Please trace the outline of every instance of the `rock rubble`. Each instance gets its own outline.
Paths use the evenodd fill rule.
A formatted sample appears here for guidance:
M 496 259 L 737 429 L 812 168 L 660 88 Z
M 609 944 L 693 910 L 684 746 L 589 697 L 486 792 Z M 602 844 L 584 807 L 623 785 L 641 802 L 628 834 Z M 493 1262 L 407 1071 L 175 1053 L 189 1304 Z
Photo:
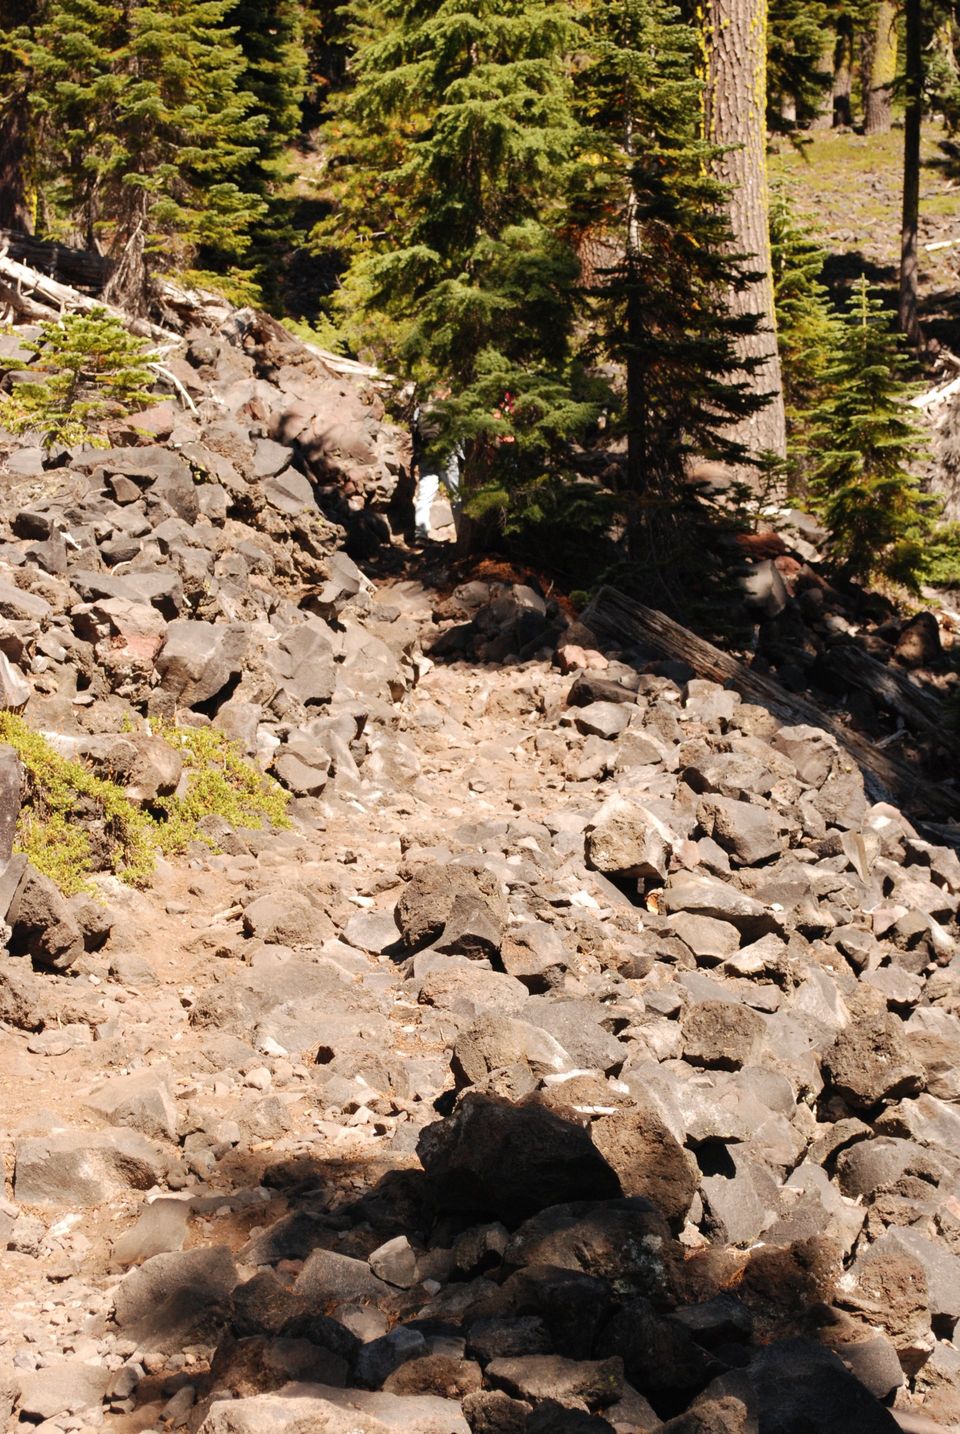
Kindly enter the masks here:
M 8 706 L 146 805 L 181 782 L 176 753 L 144 720 L 216 726 L 292 793 L 290 831 L 217 827 L 140 892 L 100 876 L 97 900 L 65 897 L 10 850 L 18 787 L 15 762 L 0 752 L 0 902 L 9 935 L 0 966 L 0 1090 L 7 1186 L 0 1210 L 7 1304 L 0 1326 L 0 1404 L 13 1421 L 61 1434 L 97 1429 L 452 1434 L 749 1434 L 866 1434 L 960 1423 L 960 961 L 957 944 L 960 859 L 887 804 L 869 801 L 858 766 L 829 733 L 792 725 L 642 651 L 608 651 L 533 587 L 496 578 L 469 581 L 440 600 L 414 580 L 373 586 L 354 561 L 390 503 L 402 451 L 373 394 L 304 353 L 243 342 L 197 329 L 169 361 L 198 411 L 151 409 L 149 437 L 131 420 L 107 450 L 11 453 L 0 556 L 0 681 Z

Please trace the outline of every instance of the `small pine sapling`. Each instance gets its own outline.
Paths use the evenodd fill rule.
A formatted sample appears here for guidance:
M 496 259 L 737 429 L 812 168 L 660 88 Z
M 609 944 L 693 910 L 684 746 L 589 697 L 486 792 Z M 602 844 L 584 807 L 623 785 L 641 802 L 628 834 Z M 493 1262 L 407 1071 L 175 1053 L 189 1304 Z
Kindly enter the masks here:
M 905 402 L 911 390 L 903 376 L 905 360 L 879 300 L 871 296 L 865 278 L 854 289 L 852 309 L 839 328 L 832 359 L 824 376 L 829 391 L 813 415 L 810 441 L 820 455 L 811 475 L 811 492 L 817 512 L 829 531 L 829 554 L 843 578 L 865 580 L 884 577 L 916 590 L 923 565 L 925 539 L 931 526 L 930 505 L 910 469 L 922 442 Z
M 825 253 L 798 223 L 782 193 L 773 196 L 770 219 L 775 306 L 786 414 L 788 446 L 787 459 L 789 488 L 799 496 L 804 496 L 813 462 L 810 446 L 810 416 L 826 396 L 825 375 L 833 356 L 837 340 L 838 317 L 821 278 Z
M 157 402 L 153 389 L 156 379 L 149 366 L 152 356 L 148 342 L 128 332 L 121 320 L 100 307 L 87 313 L 70 314 L 44 324 L 37 340 L 23 341 L 23 347 L 38 356 L 22 378 L 0 397 L 0 423 L 14 434 L 37 432 L 44 448 L 59 444 L 70 446 L 86 442 L 93 446 L 106 446 L 99 432 L 104 421 L 119 418 Z

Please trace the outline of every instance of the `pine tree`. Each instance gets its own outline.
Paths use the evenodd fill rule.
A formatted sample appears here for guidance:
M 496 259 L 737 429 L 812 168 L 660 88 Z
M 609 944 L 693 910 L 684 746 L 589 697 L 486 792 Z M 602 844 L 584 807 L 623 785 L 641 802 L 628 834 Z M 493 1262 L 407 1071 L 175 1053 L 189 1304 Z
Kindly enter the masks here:
M 35 137 L 30 122 L 30 101 L 31 77 L 16 37 L 26 31 L 41 7 L 26 0 L 0 0 L 0 228 L 26 229 L 30 227 L 31 207 L 28 191 Z
M 686 458 L 693 453 L 742 460 L 746 455 L 726 427 L 758 411 L 765 400 L 751 391 L 749 378 L 759 361 L 740 357 L 737 346 L 757 327 L 753 315 L 732 316 L 726 296 L 745 282 L 733 256 L 723 187 L 710 169 L 717 152 L 701 137 L 704 79 L 698 74 L 699 36 L 669 0 L 598 0 L 589 10 L 577 89 L 584 134 L 575 205 L 589 241 L 603 253 L 587 291 L 591 329 L 599 342 L 599 356 L 623 365 L 626 389 L 624 422 L 628 443 L 626 486 L 631 493 L 675 502 L 683 487 Z
M 801 496 L 805 491 L 811 467 L 810 420 L 812 413 L 826 396 L 826 373 L 837 342 L 837 317 L 821 279 L 826 254 L 796 220 L 783 194 L 774 194 L 771 206 L 771 239 L 774 294 L 787 424 L 787 456 L 791 488 Z
M 830 533 L 829 553 L 843 577 L 864 579 L 883 575 L 912 586 L 923 563 L 923 539 L 929 527 L 929 506 L 908 466 L 917 454 L 920 438 L 904 402 L 911 389 L 903 377 L 904 359 L 879 300 L 871 297 L 865 278 L 855 288 L 851 312 L 840 327 L 833 357 L 825 376 L 829 394 L 815 411 L 812 438 L 821 455 L 812 476 L 811 489 L 817 509 Z
M 89 441 L 97 445 L 99 429 L 105 420 L 120 417 L 157 401 L 152 391 L 156 380 L 148 365 L 153 356 L 146 341 L 129 333 L 120 320 L 100 307 L 87 313 L 76 313 L 43 324 L 38 339 L 24 341 L 24 346 L 38 357 L 30 370 L 32 382 L 14 385 L 10 393 L 0 398 L 0 422 L 14 433 L 37 432 L 46 447 L 57 443 L 69 446 Z
M 258 162 L 267 167 L 298 134 L 307 82 L 307 57 L 305 47 L 305 17 L 301 0 L 233 0 L 224 17 L 224 24 L 234 32 L 243 57 L 243 69 L 239 76 L 239 87 L 253 96 L 255 110 L 266 120 L 256 137 Z
M 823 0 L 769 0 L 769 15 L 767 49 L 767 122 L 769 130 L 790 132 L 807 127 L 820 112 L 824 87 L 832 78 L 832 63 L 825 68 L 823 35 L 830 17 L 830 5 Z
M 106 0 L 49 0 L 48 17 L 25 46 L 36 77 L 35 104 L 45 117 L 49 146 L 46 164 L 54 177 L 64 176 L 68 208 L 82 216 L 88 241 L 106 237 L 117 266 L 110 294 L 137 306 L 145 301 L 148 266 L 159 258 L 185 265 L 203 247 L 239 258 L 247 246 L 250 223 L 262 212 L 263 204 L 236 181 L 241 169 L 257 154 L 256 137 L 263 121 L 252 112 L 253 96 L 238 87 L 245 63 L 233 31 L 224 22 L 231 0 L 131 0 L 127 5 Z
M 253 96 L 254 108 L 263 119 L 251 157 L 233 173 L 239 188 L 260 202 L 261 210 L 250 226 L 250 244 L 244 258 L 244 267 L 250 271 L 258 301 L 280 310 L 285 264 L 291 250 L 304 241 L 295 224 L 296 201 L 289 197 L 288 179 L 290 147 L 299 139 L 308 85 L 308 58 L 306 42 L 306 18 L 302 0 L 234 0 L 225 18 L 243 52 L 244 67 L 237 86 Z M 201 252 L 198 263 L 220 272 L 228 266 L 231 258 L 212 246 Z M 230 284 L 230 296 L 240 299 L 239 285 Z
M 454 390 L 445 410 L 449 424 L 467 444 L 467 481 L 482 482 L 499 466 L 536 468 L 555 444 L 593 411 L 570 387 L 571 294 L 579 263 L 563 231 L 562 184 L 578 134 L 571 112 L 568 55 L 574 32 L 567 5 L 540 0 L 449 0 L 386 0 L 351 5 L 352 88 L 340 99 L 327 134 L 337 210 L 319 236 L 327 245 L 348 247 L 351 260 L 340 297 L 341 312 L 361 315 L 363 335 L 387 361 L 431 384 L 441 380 Z

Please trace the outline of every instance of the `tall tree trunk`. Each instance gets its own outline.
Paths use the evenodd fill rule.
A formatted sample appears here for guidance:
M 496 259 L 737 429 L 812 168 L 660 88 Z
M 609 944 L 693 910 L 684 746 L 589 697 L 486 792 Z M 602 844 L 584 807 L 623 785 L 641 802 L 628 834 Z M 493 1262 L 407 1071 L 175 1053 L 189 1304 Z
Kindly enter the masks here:
M 851 98 L 853 57 L 853 34 L 851 21 L 845 17 L 839 22 L 834 58 L 833 115 L 833 127 L 851 127 L 853 123 L 852 102 Z
M 891 126 L 892 88 L 896 76 L 897 56 L 897 9 L 892 0 L 879 0 L 874 27 L 865 46 L 864 85 L 864 130 L 866 134 L 888 133 Z
M 0 229 L 31 230 L 31 215 L 27 195 L 27 163 L 29 148 L 29 104 L 26 90 L 18 90 L 8 96 L 0 111 Z
M 636 347 L 642 323 L 642 304 L 637 286 L 639 281 L 638 269 L 641 243 L 636 189 L 631 181 L 626 218 L 625 262 L 628 279 L 625 320 L 627 351 L 625 368 L 627 437 L 627 487 L 632 494 L 642 494 L 649 486 L 648 398 L 646 366 Z M 626 150 L 631 157 L 634 153 L 633 124 L 628 118 Z
M 761 277 L 730 296 L 735 313 L 757 315 L 764 319 L 759 332 L 741 339 L 741 357 L 763 360 L 750 375 L 748 382 L 756 394 L 771 394 L 770 401 L 756 413 L 730 427 L 729 435 L 754 454 L 771 454 L 782 460 L 786 455 L 786 429 L 780 365 L 775 324 L 769 228 L 769 206 L 766 161 L 766 76 L 767 0 L 710 0 L 708 18 L 707 138 L 725 150 L 719 162 L 722 176 L 729 189 L 729 208 L 736 252 L 745 256 L 745 267 Z
M 834 116 L 834 107 L 833 94 L 837 41 L 836 34 L 831 30 L 822 50 L 819 68 L 824 75 L 830 77 L 823 90 L 818 108 L 818 112 L 812 123 L 812 129 L 822 131 L 832 127 Z
M 906 30 L 905 81 L 906 102 L 904 132 L 903 189 L 898 317 L 900 328 L 913 346 L 918 347 L 921 341 L 918 307 L 918 235 L 923 72 L 922 37 L 922 0 L 905 0 Z
M 135 316 L 146 315 L 149 306 L 150 284 L 146 255 L 147 217 L 147 199 L 144 191 L 139 188 L 127 192 L 127 211 L 118 228 L 110 254 L 114 267 L 103 293 L 104 300 L 124 308 Z

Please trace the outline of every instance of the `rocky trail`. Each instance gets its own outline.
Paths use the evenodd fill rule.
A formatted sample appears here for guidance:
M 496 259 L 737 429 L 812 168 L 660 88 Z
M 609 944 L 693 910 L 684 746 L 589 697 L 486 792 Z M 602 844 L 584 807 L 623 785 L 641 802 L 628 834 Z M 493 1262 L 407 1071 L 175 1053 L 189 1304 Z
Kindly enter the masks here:
M 533 586 L 492 570 L 458 583 L 433 547 L 423 573 L 370 580 L 359 568 L 387 529 L 404 452 L 367 375 L 345 375 L 270 329 L 210 314 L 164 362 L 191 400 L 153 408 L 113 434 L 113 448 L 52 454 L 7 444 L 0 549 L 0 681 L 5 705 L 146 807 L 187 781 L 163 723 L 226 733 L 289 793 L 289 826 L 254 829 L 210 813 L 184 852 L 164 857 L 141 890 L 105 873 L 69 899 L 10 849 L 21 781 L 13 749 L 0 749 L 6 952 L 0 959 L 0 1104 L 6 1191 L 0 1201 L 0 1406 L 12 1426 L 63 1434 L 179 1429 L 206 1434 L 589 1434 L 875 1434 L 960 1427 L 960 973 L 957 943 L 960 857 L 875 792 L 835 734 L 795 724 L 654 652 L 605 642 Z

